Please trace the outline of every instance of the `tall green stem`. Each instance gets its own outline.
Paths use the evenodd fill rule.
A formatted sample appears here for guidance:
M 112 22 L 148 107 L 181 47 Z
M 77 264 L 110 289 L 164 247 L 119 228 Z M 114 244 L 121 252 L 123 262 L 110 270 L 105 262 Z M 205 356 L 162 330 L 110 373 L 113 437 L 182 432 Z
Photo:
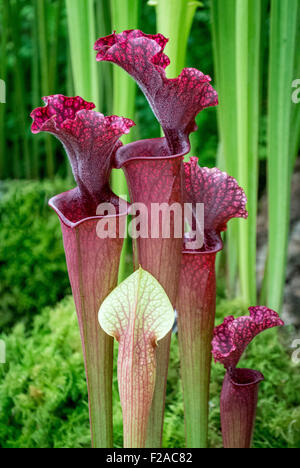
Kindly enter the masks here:
M 6 83 L 7 73 L 7 68 L 6 51 L 8 35 L 7 10 L 6 10 L 4 2 L 1 7 L 1 37 L 0 48 L 1 52 L 0 71 L 0 79 Z M 6 105 L 0 102 L 0 179 L 3 179 L 6 175 L 6 169 L 4 153 L 5 145 L 5 131 L 4 127 L 5 117 L 5 113 Z
M 46 27 L 46 19 L 45 2 L 43 1 L 36 0 L 36 9 L 38 21 L 39 50 L 40 52 L 41 80 L 41 90 L 43 95 L 46 96 L 50 94 L 49 83 L 49 77 L 48 54 L 48 45 Z M 54 153 L 50 135 L 46 135 L 45 137 L 46 157 L 47 175 L 50 179 L 54 177 Z
M 38 36 L 38 26 L 37 11 L 36 0 L 33 0 L 33 7 L 34 15 L 32 27 L 32 43 L 33 47 L 32 62 L 32 72 L 31 76 L 32 90 L 32 107 L 35 108 L 39 107 L 40 103 L 40 91 L 39 68 L 39 59 Z M 39 143 L 38 138 L 33 138 L 32 145 L 32 176 L 37 180 L 39 176 Z
M 29 146 L 28 141 L 29 131 L 26 119 L 26 109 L 25 100 L 24 81 L 23 70 L 21 65 L 19 56 L 20 42 L 18 31 L 18 25 L 20 21 L 20 5 L 18 0 L 11 2 L 5 2 L 8 15 L 8 24 L 10 24 L 10 32 L 12 41 L 14 57 L 14 64 L 16 105 L 18 120 L 20 128 L 20 133 L 22 144 L 22 156 L 16 153 L 16 163 L 19 167 L 18 171 L 19 175 L 22 173 L 21 161 L 24 160 L 25 176 L 29 178 L 31 174 Z
M 83 98 L 96 104 L 97 110 L 101 110 L 102 104 L 100 101 L 99 84 L 99 79 L 93 46 L 96 40 L 94 0 L 66 0 L 67 14 L 69 33 L 69 37 L 75 92 Z
M 237 104 L 237 150 L 238 180 L 247 195 L 249 216 L 247 223 L 239 222 L 239 263 L 241 290 L 242 296 L 247 303 L 255 303 L 256 299 L 256 228 L 258 185 L 258 152 L 260 97 L 260 58 L 261 0 L 237 0 L 236 7 L 236 80 Z
M 256 299 L 256 227 L 257 205 L 258 171 L 258 150 L 260 99 L 261 27 L 261 0 L 229 0 L 225 2 L 221 0 L 212 0 L 212 12 L 215 65 L 220 104 L 218 110 L 219 129 L 225 164 L 224 168 L 231 176 L 235 177 L 245 190 L 248 200 L 249 219 L 247 223 L 236 221 L 229 227 L 228 241 L 229 288 L 232 295 L 236 292 L 236 282 L 237 266 L 239 271 L 241 293 L 246 302 L 254 303 Z
M 282 304 L 285 279 L 287 252 L 287 244 L 289 228 L 291 187 L 291 158 L 295 157 L 290 153 L 291 119 L 291 84 L 293 80 L 294 60 L 296 41 L 297 10 L 298 4 L 297 0 L 287 0 L 283 2 L 279 0 L 272 0 L 271 7 L 270 61 L 269 76 L 269 97 L 268 148 L 268 189 L 269 211 L 269 246 L 267 290 L 268 307 L 280 311 Z
M 174 0 L 150 0 L 148 4 L 156 7 L 157 15 L 157 31 L 165 36 L 170 40 L 166 47 L 166 54 L 170 56 L 171 60 L 171 63 L 166 70 L 168 77 L 173 78 L 179 75 L 185 65 L 187 45 L 190 32 L 195 12 L 200 3 L 200 2 L 193 0 L 177 0 L 175 3 Z
M 217 109 L 218 115 L 218 123 L 223 157 L 225 164 L 224 169 L 232 176 L 238 178 L 237 161 L 237 123 L 236 68 L 236 0 L 212 0 L 211 4 L 212 8 L 212 27 L 214 51 L 215 72 L 219 97 L 219 105 Z M 238 220 L 233 220 L 228 229 L 227 238 L 227 257 L 228 279 L 228 288 L 231 296 L 234 296 L 236 292 L 236 279 L 238 264 Z
M 54 32 L 53 37 L 52 43 L 50 47 L 49 72 L 49 84 L 50 92 L 55 93 L 56 84 L 57 76 L 57 65 L 59 37 L 59 29 L 61 17 L 62 12 L 63 0 L 57 0 L 55 4 Z
M 102 89 L 98 90 L 101 92 L 102 90 L 101 99 L 103 108 L 101 110 L 104 114 L 104 111 L 107 115 L 111 115 L 113 112 L 113 75 L 112 64 L 103 62 L 102 65 L 100 77 L 100 82 Z M 110 0 L 96 0 L 96 36 L 99 37 L 105 36 L 110 34 L 112 29 L 111 24 L 111 15 Z

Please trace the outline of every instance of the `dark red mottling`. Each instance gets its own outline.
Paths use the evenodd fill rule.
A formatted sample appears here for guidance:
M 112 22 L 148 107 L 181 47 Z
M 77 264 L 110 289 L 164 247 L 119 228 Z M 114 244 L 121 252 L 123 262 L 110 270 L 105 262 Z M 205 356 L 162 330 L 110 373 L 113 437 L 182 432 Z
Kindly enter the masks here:
M 184 195 L 184 202 L 193 204 L 200 203 L 204 203 L 204 243 L 203 252 L 222 250 L 222 242 L 220 233 L 226 230 L 228 221 L 233 218 L 248 218 L 248 213 L 245 208 L 247 203 L 247 199 L 243 190 L 234 178 L 216 168 L 211 169 L 198 166 L 198 158 L 192 156 L 189 162 L 184 163 L 185 182 Z M 193 230 L 196 230 L 196 223 L 194 218 Z M 196 209 L 193 209 L 194 214 Z
M 246 348 L 256 335 L 265 330 L 278 326 L 283 326 L 284 323 L 276 312 L 263 306 L 249 307 L 250 316 L 244 316 L 236 319 L 232 316 L 226 317 L 223 324 L 215 328 L 213 341 L 212 342 L 213 351 L 212 351 L 215 361 L 223 364 L 225 368 L 230 369 L 235 368 Z
M 60 95 L 44 97 L 46 105 L 33 111 L 30 115 L 33 119 L 32 132 L 37 133 L 44 131 L 55 135 L 62 143 L 68 155 L 83 204 L 89 207 L 95 212 L 95 208 L 99 203 L 112 201 L 117 204 L 117 198 L 111 191 L 109 187 L 109 180 L 115 152 L 121 145 L 119 139 L 123 134 L 127 134 L 134 124 L 131 120 L 115 116 L 104 117 L 103 114 L 93 111 L 94 104 L 86 102 L 81 97 L 70 98 Z
M 35 135 L 41 131 L 48 131 L 48 129 L 52 129 L 54 125 L 57 130 L 61 129 L 66 119 L 74 120 L 78 111 L 84 110 L 91 110 L 95 108 L 95 104 L 86 101 L 80 97 L 68 97 L 61 95 L 54 95 L 41 98 L 47 104 L 32 111 L 31 115 L 33 122 L 31 129 Z
M 182 144 L 188 141 L 190 133 L 197 129 L 195 118 L 199 112 L 208 107 L 218 105 L 217 93 L 210 84 L 211 78 L 194 68 L 185 68 L 177 79 L 167 79 L 164 69 L 170 64 L 170 60 L 164 53 L 164 49 L 168 41 L 162 34 L 149 35 L 137 30 L 128 30 L 118 34 L 114 33 L 97 41 L 94 48 L 97 52 L 97 61 L 107 61 L 117 64 L 133 77 L 145 95 L 156 117 L 162 126 L 172 153 L 174 154 L 182 151 Z

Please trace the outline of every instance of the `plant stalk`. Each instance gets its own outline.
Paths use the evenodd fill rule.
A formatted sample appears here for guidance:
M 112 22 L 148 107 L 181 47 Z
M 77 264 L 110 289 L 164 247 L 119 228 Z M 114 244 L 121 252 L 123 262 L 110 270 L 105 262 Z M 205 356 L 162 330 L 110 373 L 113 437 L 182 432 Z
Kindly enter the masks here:
M 4 81 L 5 85 L 5 90 L 7 91 L 6 87 L 7 73 L 7 64 L 6 51 L 8 36 L 8 15 L 6 6 L 4 1 L 1 6 L 1 35 L 0 48 L 1 52 L 0 73 L 0 79 Z M 0 180 L 3 180 L 6 175 L 5 150 L 5 126 L 4 128 L 5 120 L 5 116 L 6 106 L 4 103 L 0 103 Z
M 298 4 L 297 0 L 287 0 L 283 3 L 279 0 L 272 0 L 271 5 L 270 63 L 269 68 L 268 150 L 268 190 L 269 212 L 269 246 L 267 286 L 267 297 L 268 307 L 280 311 L 282 307 L 285 280 L 287 256 L 287 249 L 290 215 L 291 179 L 293 166 L 291 160 L 295 157 L 290 151 L 291 125 L 291 84 L 293 79 L 296 38 L 297 12 Z
M 219 101 L 219 105 L 217 109 L 218 123 L 220 139 L 222 147 L 222 152 L 225 164 L 224 170 L 233 177 L 238 178 L 237 159 L 237 103 L 236 88 L 237 84 L 236 46 L 236 0 L 212 0 L 211 4 L 212 10 L 212 28 L 214 52 L 215 71 Z M 233 220 L 228 227 L 226 253 L 227 251 L 227 266 L 228 290 L 231 297 L 234 297 L 237 292 L 238 250 L 238 220 Z
M 72 66 L 75 91 L 76 94 L 82 96 L 85 100 L 94 102 L 97 110 L 101 112 L 102 104 L 100 100 L 99 83 L 99 79 L 93 46 L 96 39 L 94 0 L 66 0 L 67 15 Z
M 40 90 L 39 67 L 39 52 L 38 43 L 39 45 L 38 36 L 38 28 L 37 9 L 36 0 L 33 0 L 33 5 L 34 15 L 32 29 L 32 42 L 33 46 L 32 65 L 32 75 L 31 79 L 32 87 L 32 105 L 35 109 L 40 105 Z M 32 143 L 32 175 L 35 179 L 39 179 L 39 143 L 38 138 L 33 138 Z
M 101 303 L 117 285 L 119 261 L 123 242 L 118 236 L 114 239 L 100 239 L 97 235 L 96 231 L 98 219 L 87 219 L 74 225 L 64 218 L 59 206 L 65 206 L 64 198 L 73 191 L 60 195 L 50 201 L 50 206 L 57 212 L 60 217 L 67 263 L 70 280 L 77 313 L 82 343 L 87 381 L 89 398 L 90 421 L 92 438 L 92 447 L 97 448 L 111 448 L 113 443 L 112 398 L 113 354 L 113 338 L 107 335 L 100 327 L 98 321 L 98 313 Z
M 130 198 L 133 203 L 138 202 L 146 206 L 148 233 L 148 237 L 139 237 L 134 244 L 136 258 L 139 265 L 154 276 L 164 289 L 175 308 L 180 270 L 182 243 L 182 238 L 176 238 L 174 234 L 174 220 L 170 219 L 170 234 L 169 238 L 163 238 L 162 233 L 163 226 L 160 215 L 154 213 L 155 206 L 162 203 L 169 208 L 174 202 L 182 206 L 181 180 L 182 162 L 184 154 L 175 155 L 171 158 L 158 155 L 162 145 L 166 145 L 165 139 L 156 139 L 152 140 L 143 140 L 125 146 L 118 150 L 118 159 L 123 161 L 122 168 L 126 176 L 130 194 Z M 161 448 L 169 357 L 171 334 L 170 332 L 160 343 L 156 353 L 157 365 L 157 375 L 154 395 L 148 425 L 146 448 Z M 151 218 L 158 225 L 158 234 L 156 238 L 151 235 L 152 229 Z M 148 154 L 156 154 L 156 157 L 142 157 L 143 153 Z M 182 234 L 183 232 L 183 216 L 182 218 Z
M 246 303 L 252 304 L 256 302 L 257 293 L 256 286 L 256 230 L 258 183 L 258 152 L 260 109 L 260 68 L 261 4 L 261 0 L 237 0 L 236 7 L 236 67 L 237 117 L 237 151 L 238 181 L 245 191 L 248 201 L 248 207 L 249 217 L 247 223 L 239 222 L 239 265 L 241 292 L 242 296 Z
M 207 448 L 208 440 L 209 391 L 211 367 L 211 345 L 215 320 L 216 298 L 216 288 L 215 265 L 216 253 L 207 254 L 203 253 L 183 252 L 179 289 L 177 302 L 178 322 L 178 332 L 181 368 L 181 374 L 183 387 L 185 416 L 186 444 L 188 448 Z
M 26 120 L 26 112 L 23 69 L 21 65 L 19 54 L 20 48 L 20 40 L 18 32 L 18 26 L 20 22 L 20 5 L 18 0 L 14 2 L 9 2 L 5 1 L 5 3 L 7 14 L 8 24 L 10 24 L 10 32 L 12 41 L 14 58 L 14 69 L 16 105 L 19 128 L 19 137 L 22 143 L 22 147 L 23 157 L 15 152 L 16 158 L 15 162 L 18 167 L 16 175 L 20 176 L 23 172 L 23 169 L 21 161 L 24 160 L 24 173 L 25 177 L 30 178 L 31 174 L 31 168 L 29 146 L 28 141 L 29 131 Z M 16 143 L 16 147 L 20 152 L 19 143 Z
M 50 94 L 49 89 L 49 77 L 48 54 L 48 44 L 46 26 L 46 7 L 45 2 L 41 2 L 37 0 L 36 3 L 36 7 L 38 22 L 39 47 L 40 55 L 41 77 L 41 90 L 43 95 L 46 96 Z M 53 146 L 50 135 L 45 135 L 46 159 L 47 175 L 50 179 L 54 177 L 54 155 Z
M 221 416 L 222 432 L 224 448 L 251 448 L 254 427 L 255 423 L 259 384 L 264 378 L 260 372 L 249 369 L 234 369 L 231 373 L 227 372 L 224 379 L 221 395 Z

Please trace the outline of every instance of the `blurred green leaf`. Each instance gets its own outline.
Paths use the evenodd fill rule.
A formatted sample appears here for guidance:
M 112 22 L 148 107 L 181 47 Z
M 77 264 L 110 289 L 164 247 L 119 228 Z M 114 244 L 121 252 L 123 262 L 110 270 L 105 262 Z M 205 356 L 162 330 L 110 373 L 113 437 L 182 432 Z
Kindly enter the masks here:
M 292 164 L 294 154 L 290 154 L 291 124 L 291 85 L 293 78 L 296 41 L 298 4 L 297 0 L 287 0 L 283 2 L 279 0 L 272 0 L 271 5 L 270 61 L 269 65 L 268 144 L 268 193 L 269 215 L 269 250 L 267 276 L 267 298 L 268 306 L 281 313 L 286 270 L 288 235 L 289 231 Z

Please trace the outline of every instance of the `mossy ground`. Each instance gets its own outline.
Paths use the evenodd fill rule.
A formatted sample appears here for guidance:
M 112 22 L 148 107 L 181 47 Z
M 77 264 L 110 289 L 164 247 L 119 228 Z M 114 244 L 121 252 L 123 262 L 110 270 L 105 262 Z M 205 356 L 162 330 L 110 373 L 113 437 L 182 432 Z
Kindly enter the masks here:
M 57 179 L 53 181 L 22 181 L 0 182 L 0 324 L 0 330 L 8 330 L 22 319 L 30 327 L 34 314 L 38 314 L 47 306 L 53 306 L 71 292 L 67 272 L 65 257 L 59 223 L 57 216 L 48 206 L 48 201 L 50 197 L 68 188 L 68 182 Z
M 6 342 L 7 352 L 7 364 L 0 366 L 0 447 L 52 448 L 90 447 L 87 395 L 79 334 L 72 298 L 67 297 L 54 308 L 46 308 L 41 315 L 35 317 L 32 330 L 28 331 L 21 323 L 7 336 L 0 336 Z M 300 447 L 300 375 L 299 368 L 292 364 L 289 354 L 279 342 L 277 330 L 271 330 L 257 337 L 249 347 L 240 365 L 258 369 L 264 373 L 266 380 L 261 385 L 256 427 L 253 446 L 263 448 Z M 169 376 L 163 446 L 168 447 L 184 447 L 184 421 L 177 338 L 173 335 Z M 213 363 L 210 408 L 210 447 L 222 447 L 220 429 L 219 406 L 219 398 L 224 372 L 222 366 Z M 116 447 L 122 447 L 122 415 L 119 401 L 115 367 L 114 388 L 114 441 Z M 223 316 L 231 314 L 236 316 L 247 313 L 246 309 L 240 301 L 229 302 L 223 299 L 218 305 L 217 316 L 218 324 Z

